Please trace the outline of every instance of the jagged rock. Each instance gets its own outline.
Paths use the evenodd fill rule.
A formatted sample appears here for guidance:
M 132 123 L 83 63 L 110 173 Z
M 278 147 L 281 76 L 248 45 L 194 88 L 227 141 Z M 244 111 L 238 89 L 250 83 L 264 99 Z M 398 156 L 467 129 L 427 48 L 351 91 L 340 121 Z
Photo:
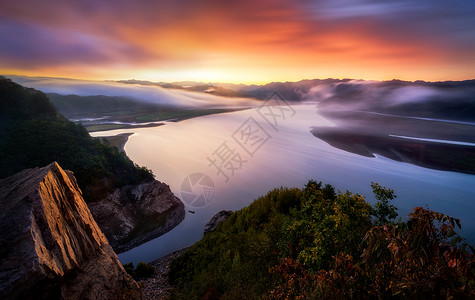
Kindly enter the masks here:
M 219 224 L 228 218 L 233 212 L 233 211 L 222 210 L 213 216 L 210 221 L 206 224 L 204 230 L 204 234 L 206 234 L 215 230 Z
M 0 299 L 142 299 L 142 294 L 136 282 L 126 273 L 104 235 L 95 222 L 84 200 L 72 173 L 63 171 L 56 162 L 42 168 L 28 169 L 0 181 Z
M 171 191 L 168 185 L 155 180 L 136 185 L 128 185 L 116 190 L 100 201 L 88 204 L 95 219 L 117 253 L 121 253 L 150 240 L 164 234 L 176 226 L 184 219 L 185 213 L 184 205 Z

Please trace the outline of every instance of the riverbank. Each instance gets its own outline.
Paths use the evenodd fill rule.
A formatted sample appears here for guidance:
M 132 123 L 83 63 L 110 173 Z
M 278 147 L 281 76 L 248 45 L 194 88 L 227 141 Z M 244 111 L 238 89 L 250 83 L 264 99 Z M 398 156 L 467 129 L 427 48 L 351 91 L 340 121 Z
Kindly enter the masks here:
M 125 149 L 124 148 L 129 138 L 134 133 L 124 133 L 113 136 L 110 136 L 102 137 L 103 141 L 107 144 L 118 148 L 120 152 L 125 153 Z
M 168 280 L 168 273 L 170 269 L 170 266 L 173 261 L 184 253 L 184 252 L 190 248 L 188 247 L 173 252 L 148 264 L 155 268 L 155 273 L 152 277 L 142 280 L 138 282 L 142 290 L 145 300 L 158 300 L 167 299 L 170 294 L 172 287 Z
M 151 127 L 155 127 L 160 126 L 165 124 L 163 123 L 149 123 L 139 124 L 141 123 L 135 124 L 123 124 L 107 123 L 103 123 L 105 124 L 84 125 L 87 131 L 91 133 L 92 132 L 96 132 L 112 130 L 121 129 L 143 128 Z

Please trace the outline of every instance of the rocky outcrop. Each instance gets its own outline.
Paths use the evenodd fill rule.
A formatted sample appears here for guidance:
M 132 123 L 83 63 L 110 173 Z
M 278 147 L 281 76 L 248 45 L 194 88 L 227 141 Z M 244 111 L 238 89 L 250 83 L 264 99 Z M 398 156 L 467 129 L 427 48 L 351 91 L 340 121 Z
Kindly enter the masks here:
M 52 163 L 48 167 L 28 169 L 0 181 L 0 299 L 142 299 L 142 294 L 137 284 L 124 270 L 104 235 L 98 227 L 82 197 L 81 192 L 71 172 L 63 171 L 57 163 Z
M 136 185 L 128 185 L 116 190 L 100 201 L 88 204 L 95 219 L 117 253 L 123 252 L 159 236 L 167 232 L 176 226 L 184 219 L 185 213 L 184 205 L 171 191 L 168 185 L 155 180 Z
M 204 234 L 206 234 L 215 230 L 219 224 L 228 218 L 233 212 L 233 211 L 222 210 L 213 216 L 210 221 L 206 224 L 204 230 Z

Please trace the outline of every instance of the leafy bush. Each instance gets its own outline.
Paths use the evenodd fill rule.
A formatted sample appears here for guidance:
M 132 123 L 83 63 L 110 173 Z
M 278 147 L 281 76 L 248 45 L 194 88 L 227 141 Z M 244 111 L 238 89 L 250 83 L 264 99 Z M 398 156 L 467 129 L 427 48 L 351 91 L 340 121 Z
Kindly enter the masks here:
M 253 299 L 258 298 L 271 299 L 408 298 L 427 298 L 433 296 L 440 298 L 468 298 L 474 296 L 473 288 L 475 284 L 473 248 L 464 241 L 454 230 L 459 221 L 448 216 L 422 208 L 416 208 L 407 222 L 393 221 L 397 217 L 396 208 L 388 202 L 395 198 L 394 191 L 372 183 L 377 202 L 373 207 L 365 201 L 362 196 L 348 192 L 336 193 L 332 186 L 310 180 L 303 189 L 275 189 L 229 217 L 217 230 L 207 235 L 172 263 L 169 276 L 171 282 L 175 287 L 171 299 L 218 299 Z
M 393 190 L 384 188 L 377 183 L 372 182 L 371 186 L 373 190 L 373 193 L 378 201 L 373 207 L 372 214 L 375 218 L 373 222 L 377 225 L 381 225 L 386 224 L 393 222 L 396 217 L 398 216 L 397 212 L 397 208 L 393 205 L 389 204 L 389 201 L 395 199 L 396 197 Z

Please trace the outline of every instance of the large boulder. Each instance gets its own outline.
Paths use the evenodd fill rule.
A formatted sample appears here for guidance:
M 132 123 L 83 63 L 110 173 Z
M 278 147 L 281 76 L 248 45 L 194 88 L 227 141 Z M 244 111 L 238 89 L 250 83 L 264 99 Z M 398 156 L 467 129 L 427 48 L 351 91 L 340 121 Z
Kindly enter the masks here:
M 117 189 L 112 193 L 98 202 L 88 203 L 90 209 L 95 219 L 108 239 L 111 245 L 117 253 L 121 253 L 166 233 L 182 222 L 185 216 L 184 204 L 172 193 L 168 185 L 155 180 L 135 185 L 128 185 Z
M 72 173 L 63 170 L 56 162 L 42 168 L 27 169 L 0 181 L 0 299 L 142 299 L 142 294 L 137 284 L 124 270 L 106 238 L 99 228 L 84 201 L 80 190 Z

